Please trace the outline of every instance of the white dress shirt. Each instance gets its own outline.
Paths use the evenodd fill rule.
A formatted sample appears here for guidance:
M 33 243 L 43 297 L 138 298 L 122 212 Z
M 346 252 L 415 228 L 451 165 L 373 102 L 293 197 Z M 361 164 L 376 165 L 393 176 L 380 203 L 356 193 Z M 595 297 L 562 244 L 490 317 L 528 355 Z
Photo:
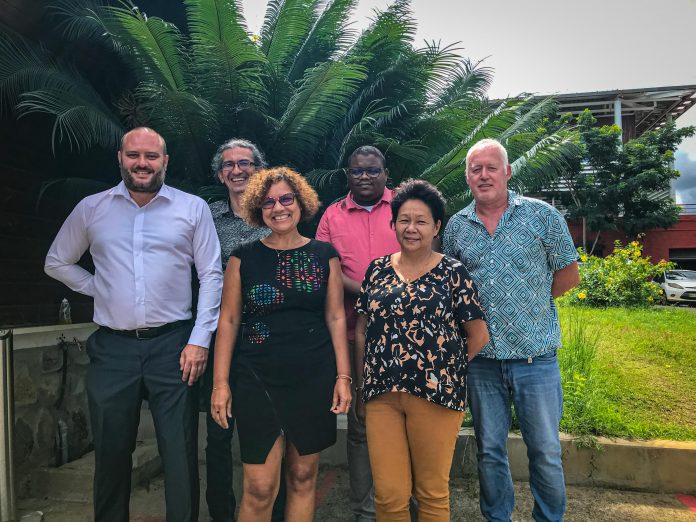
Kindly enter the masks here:
M 75 208 L 63 224 L 47 255 L 44 271 L 73 290 L 94 297 L 94 323 L 117 330 L 128 330 L 157 326 L 192 317 L 191 265 L 195 265 L 200 283 L 196 322 L 188 343 L 208 348 L 217 323 L 222 287 L 222 275 L 219 244 L 209 207 L 201 198 L 164 185 L 150 202 L 139 208 L 122 181 L 115 188 L 84 198 Z M 88 248 L 94 261 L 95 273 L 91 274 L 76 264 Z

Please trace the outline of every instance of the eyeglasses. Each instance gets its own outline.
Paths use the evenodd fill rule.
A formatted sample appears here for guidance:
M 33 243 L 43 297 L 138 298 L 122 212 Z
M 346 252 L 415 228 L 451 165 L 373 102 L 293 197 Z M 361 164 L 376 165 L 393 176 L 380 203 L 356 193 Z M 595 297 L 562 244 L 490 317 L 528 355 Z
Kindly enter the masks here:
M 221 170 L 225 171 L 229 171 L 233 170 L 236 165 L 240 170 L 245 171 L 249 169 L 250 167 L 255 166 L 254 162 L 247 160 L 243 159 L 236 162 L 232 161 L 226 161 L 222 163 Z
M 279 198 L 268 197 L 262 202 L 261 207 L 263 209 L 272 209 L 275 205 L 278 201 L 282 206 L 286 207 L 291 205 L 294 203 L 296 195 L 295 193 L 287 193 L 277 197 Z
M 367 173 L 370 178 L 378 177 L 385 169 L 381 167 L 367 167 L 365 168 L 349 168 L 345 169 L 345 172 L 354 178 L 358 178 L 362 176 L 363 173 Z

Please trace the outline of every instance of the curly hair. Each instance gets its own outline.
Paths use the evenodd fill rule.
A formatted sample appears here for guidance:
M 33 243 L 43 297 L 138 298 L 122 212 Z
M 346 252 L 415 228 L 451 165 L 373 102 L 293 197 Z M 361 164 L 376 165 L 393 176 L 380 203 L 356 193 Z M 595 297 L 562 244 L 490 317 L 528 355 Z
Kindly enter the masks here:
M 242 216 L 252 227 L 265 227 L 261 206 L 272 185 L 284 181 L 289 185 L 294 193 L 301 210 L 301 220 L 306 221 L 312 219 L 319 209 L 320 202 L 317 194 L 303 176 L 288 167 L 277 167 L 263 170 L 251 177 L 241 199 L 241 210 Z
M 391 203 L 392 215 L 392 226 L 396 221 L 400 208 L 407 200 L 419 200 L 428 206 L 435 222 L 444 222 L 446 202 L 441 193 L 435 186 L 426 181 L 418 179 L 410 179 L 401 183 L 394 191 Z

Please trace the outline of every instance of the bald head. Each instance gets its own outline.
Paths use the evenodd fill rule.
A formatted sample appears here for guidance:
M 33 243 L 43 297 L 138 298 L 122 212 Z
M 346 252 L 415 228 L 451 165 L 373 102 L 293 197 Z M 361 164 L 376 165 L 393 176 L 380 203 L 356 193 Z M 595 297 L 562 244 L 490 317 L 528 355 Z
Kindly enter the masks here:
M 166 143 L 163 137 L 158 133 L 152 129 L 148 127 L 137 127 L 125 133 L 121 138 L 120 151 L 123 152 L 124 148 L 124 144 L 127 138 L 131 135 L 136 133 L 145 135 L 150 134 L 156 136 L 159 140 L 162 148 L 161 152 L 163 156 L 167 156 L 167 150 Z

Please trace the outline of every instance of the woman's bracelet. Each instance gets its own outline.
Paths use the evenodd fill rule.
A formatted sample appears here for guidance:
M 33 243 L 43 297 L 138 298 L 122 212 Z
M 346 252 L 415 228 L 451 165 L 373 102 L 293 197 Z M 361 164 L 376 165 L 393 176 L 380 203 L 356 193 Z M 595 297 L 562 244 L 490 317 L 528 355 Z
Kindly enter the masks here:
M 229 388 L 229 384 L 222 384 L 218 386 L 213 386 L 212 389 L 214 391 L 222 388 L 223 387 Z
M 351 376 L 343 374 L 338 374 L 336 377 L 337 380 L 342 379 L 348 380 L 350 384 L 351 383 L 352 385 L 353 380 Z

